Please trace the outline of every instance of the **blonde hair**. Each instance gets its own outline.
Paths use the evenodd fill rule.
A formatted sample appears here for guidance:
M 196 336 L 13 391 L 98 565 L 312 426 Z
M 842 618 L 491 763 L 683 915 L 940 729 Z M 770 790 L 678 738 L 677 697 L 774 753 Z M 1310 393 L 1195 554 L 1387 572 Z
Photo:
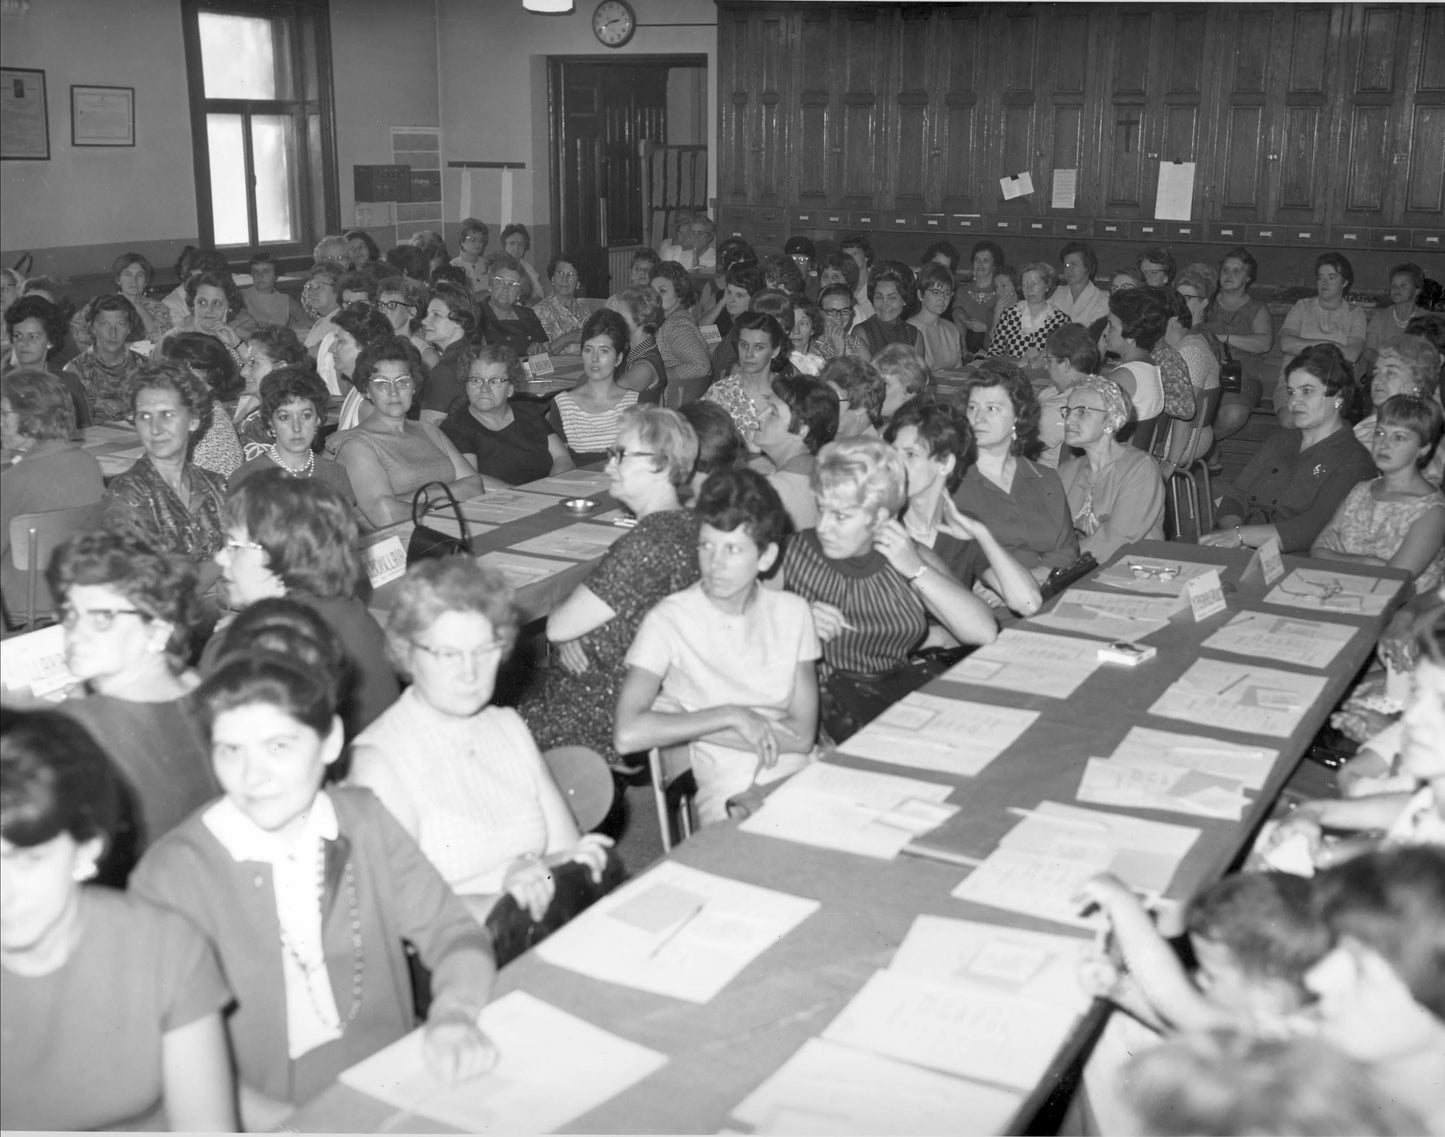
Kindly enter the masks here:
M 811 479 L 811 488 L 819 498 L 832 494 L 846 494 L 858 505 L 871 509 L 883 508 L 892 516 L 896 516 L 906 500 L 906 474 L 901 458 L 893 447 L 881 440 L 867 437 L 852 437 L 831 442 L 820 450 Z

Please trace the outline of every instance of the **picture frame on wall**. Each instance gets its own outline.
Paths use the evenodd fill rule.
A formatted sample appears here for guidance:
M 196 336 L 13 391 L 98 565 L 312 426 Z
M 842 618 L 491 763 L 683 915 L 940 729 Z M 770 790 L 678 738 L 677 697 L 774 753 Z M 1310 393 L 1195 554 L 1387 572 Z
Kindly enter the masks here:
M 0 160 L 50 160 L 45 70 L 5 67 L 0 69 Z
M 71 85 L 71 109 L 72 145 L 78 147 L 135 147 L 135 93 L 133 87 Z

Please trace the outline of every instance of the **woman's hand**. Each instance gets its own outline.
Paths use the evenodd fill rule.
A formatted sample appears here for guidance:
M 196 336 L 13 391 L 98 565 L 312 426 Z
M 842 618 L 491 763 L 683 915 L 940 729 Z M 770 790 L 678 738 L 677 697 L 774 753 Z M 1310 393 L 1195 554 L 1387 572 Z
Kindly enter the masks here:
M 514 860 L 508 868 L 503 880 L 503 890 L 512 896 L 528 913 L 534 921 L 541 921 L 555 893 L 555 879 L 549 867 L 536 854 L 528 854 Z
M 480 1077 L 494 1068 L 498 1060 L 497 1048 L 467 1013 L 458 1008 L 442 1012 L 428 1021 L 423 1038 L 423 1054 L 425 1063 L 432 1074 L 445 1085 L 454 1086 Z
M 734 707 L 733 729 L 757 754 L 762 768 L 770 769 L 776 765 L 779 754 L 783 748 L 780 735 L 786 735 L 798 743 L 796 735 L 781 723 L 767 718 L 746 707 Z
M 590 833 L 582 836 L 578 842 L 567 855 L 570 860 L 586 867 L 594 883 L 600 883 L 606 864 L 609 850 L 614 844 L 613 839 L 602 834 Z
M 810 605 L 817 634 L 820 640 L 826 642 L 837 636 L 842 630 L 853 630 L 840 609 L 826 602 L 814 601 Z
M 960 540 L 977 540 L 981 537 L 989 534 L 987 527 L 983 522 L 965 515 L 958 507 L 950 495 L 945 494 L 942 499 L 943 509 L 939 530 Z
M 558 643 L 555 647 L 559 664 L 570 673 L 579 676 L 586 673 L 590 666 L 590 660 L 579 639 L 575 639 Z
M 254 394 L 242 394 L 237 401 L 237 406 L 232 421 L 239 426 L 250 413 L 259 409 L 261 404 L 258 396 Z
M 1199 544 L 1204 546 L 1231 549 L 1243 547 L 1242 535 L 1237 527 L 1230 529 L 1216 531 L 1202 535 L 1199 539 Z
M 910 580 L 916 576 L 924 563 L 919 555 L 912 539 L 898 520 L 890 519 L 877 529 L 874 539 L 874 548 L 881 552 L 899 574 Z

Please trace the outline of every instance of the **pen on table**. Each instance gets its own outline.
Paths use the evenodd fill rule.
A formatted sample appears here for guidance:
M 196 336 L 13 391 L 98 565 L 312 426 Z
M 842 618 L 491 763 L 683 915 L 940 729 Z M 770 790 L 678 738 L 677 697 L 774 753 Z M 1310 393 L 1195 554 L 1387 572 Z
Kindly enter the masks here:
M 1051 814 L 1035 810 L 1018 807 L 1008 807 L 1006 812 L 1019 817 L 1029 819 L 1036 819 L 1051 823 L 1108 832 L 1111 827 L 1106 823 L 1074 818 L 1068 816 Z
M 922 859 L 927 859 L 946 864 L 969 868 L 976 868 L 984 862 L 980 859 L 969 857 L 965 855 L 932 847 L 911 844 L 903 846 L 902 853 Z
M 699 903 L 670 931 L 662 937 L 649 954 L 648 958 L 654 958 L 684 929 L 705 909 L 705 903 Z
M 1219 696 L 1223 695 L 1243 681 L 1250 677 L 1247 671 L 1242 673 L 1215 693 Z

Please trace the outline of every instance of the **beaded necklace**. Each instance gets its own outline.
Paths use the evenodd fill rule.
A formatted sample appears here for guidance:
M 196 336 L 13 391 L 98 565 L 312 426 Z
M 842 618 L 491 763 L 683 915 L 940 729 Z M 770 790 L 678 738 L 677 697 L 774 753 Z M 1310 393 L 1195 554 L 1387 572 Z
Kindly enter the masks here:
M 320 972 L 325 982 L 330 982 L 325 962 L 325 947 L 321 946 L 321 958 L 310 962 L 304 959 L 283 929 L 280 934 L 282 946 L 305 978 L 307 994 L 318 1020 L 342 1033 L 356 1018 L 361 1008 L 364 972 L 364 956 L 362 944 L 360 909 L 352 861 L 348 857 L 344 869 L 344 885 L 347 896 L 354 963 L 351 1005 L 343 1021 L 340 1017 L 338 1008 L 336 1021 L 330 1022 L 316 995 L 313 980 L 314 973 Z M 325 841 L 318 848 L 317 899 L 319 908 L 324 901 L 325 879 Z
M 1395 306 L 1392 305 L 1390 310 L 1392 318 L 1397 328 L 1403 330 L 1414 316 L 1417 309 L 1414 304 L 1404 320 L 1400 319 L 1396 312 Z
M 312 476 L 316 461 L 316 455 L 314 450 L 308 450 L 307 464 L 299 470 L 292 467 L 282 461 L 277 444 L 273 443 L 267 449 L 268 455 L 273 462 L 284 470 L 289 476 L 297 478 L 306 478 Z

